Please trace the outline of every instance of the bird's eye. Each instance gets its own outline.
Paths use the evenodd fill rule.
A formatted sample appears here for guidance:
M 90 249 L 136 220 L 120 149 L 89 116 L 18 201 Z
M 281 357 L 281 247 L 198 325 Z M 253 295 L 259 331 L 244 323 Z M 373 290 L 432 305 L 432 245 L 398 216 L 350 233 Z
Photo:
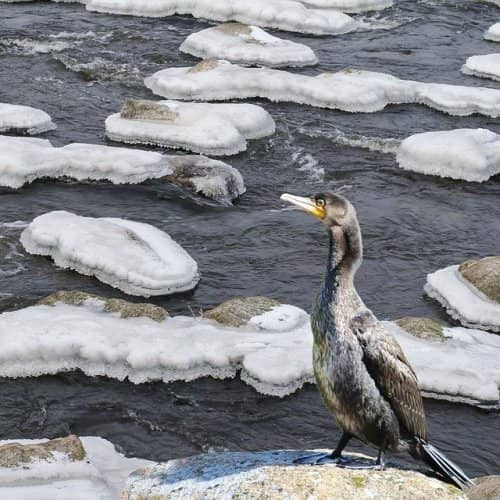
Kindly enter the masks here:
M 319 207 L 323 208 L 325 205 L 326 204 L 324 199 L 320 198 L 316 200 L 316 205 Z

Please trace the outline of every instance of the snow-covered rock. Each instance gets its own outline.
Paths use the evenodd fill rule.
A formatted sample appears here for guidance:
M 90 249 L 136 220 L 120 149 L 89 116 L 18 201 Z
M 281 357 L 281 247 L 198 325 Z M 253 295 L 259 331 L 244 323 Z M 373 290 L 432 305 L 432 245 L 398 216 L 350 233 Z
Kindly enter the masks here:
M 70 436 L 51 440 L 39 439 L 0 440 L 0 497 L 11 500 L 66 500 L 70 498 L 76 500 L 118 500 L 129 474 L 139 468 L 153 465 L 152 461 L 125 457 L 115 449 L 112 443 L 100 437 L 83 437 Z
M 238 23 L 228 23 L 205 29 L 199 32 L 189 35 L 180 47 L 181 51 L 203 59 L 224 59 L 234 63 L 275 67 L 283 67 L 288 66 L 299 67 L 317 64 L 318 60 L 312 49 L 305 45 L 280 38 L 269 34 L 257 26 L 250 26 Z
M 484 33 L 484 38 L 487 40 L 491 41 L 500 42 L 500 23 L 497 23 L 493 25 Z
M 41 110 L 27 106 L 0 103 L 0 132 L 10 132 L 21 133 L 29 135 L 34 135 L 55 129 L 56 127 L 51 118 L 48 114 Z
M 335 10 L 315 9 L 306 7 L 298 1 L 290 0 L 254 0 L 250 3 L 246 0 L 150 0 L 146 2 L 142 0 L 87 0 L 87 10 L 109 13 L 153 17 L 163 17 L 178 14 L 187 14 L 195 17 L 216 21 L 236 21 L 246 24 L 314 34 L 340 34 L 352 31 L 358 27 L 358 22 L 348 15 Z
M 58 267 L 73 269 L 80 273 L 91 276 L 128 294 L 148 297 L 154 295 L 164 295 L 189 290 L 195 287 L 199 280 L 198 266 L 186 251 L 167 234 L 150 225 L 117 218 L 97 218 L 83 217 L 64 211 L 55 211 L 37 217 L 21 234 L 21 241 L 26 251 L 32 254 L 51 256 Z
M 208 453 L 186 458 L 173 460 L 139 470 L 130 475 L 123 493 L 126 500 L 141 500 L 145 499 L 166 500 L 202 499 L 206 500 L 253 499 L 313 499 L 324 500 L 347 499 L 366 500 L 375 498 L 386 499 L 410 499 L 417 498 L 433 500 L 466 500 L 466 495 L 453 486 L 418 472 L 389 467 L 382 470 L 352 469 L 340 467 L 314 467 L 294 464 L 294 460 L 312 454 L 312 450 L 273 450 L 261 452 L 234 452 Z M 373 464 L 373 460 L 358 454 L 351 454 L 357 459 Z
M 467 59 L 461 70 L 464 74 L 483 78 L 487 78 L 499 81 L 500 79 L 500 54 L 496 53 L 497 54 L 492 54 L 472 56 Z
M 453 265 L 427 275 L 427 282 L 424 288 L 427 294 L 438 301 L 447 310 L 448 314 L 466 326 L 497 332 L 500 332 L 500 303 L 489 298 L 479 289 L 463 276 L 458 265 Z M 497 280 L 500 273 L 497 265 Z
M 254 317 L 241 327 L 226 327 L 213 320 L 189 316 L 178 316 L 155 320 L 143 316 L 127 318 L 109 308 L 107 300 L 90 296 L 51 305 L 38 305 L 12 312 L 0 313 L 0 340 L 4 348 L 0 351 L 0 376 L 17 377 L 31 376 L 80 369 L 89 376 L 100 375 L 121 379 L 127 378 L 135 383 L 159 380 L 166 382 L 181 380 L 188 381 L 207 376 L 218 378 L 234 377 L 241 368 L 241 378 L 262 393 L 280 396 L 292 393 L 305 383 L 313 381 L 311 356 L 312 340 L 307 313 L 293 306 L 279 305 L 268 312 Z
M 382 110 L 389 104 L 419 103 L 453 115 L 463 116 L 477 113 L 495 117 L 500 116 L 500 90 L 483 88 L 402 80 L 388 74 L 356 70 L 345 70 L 334 73 L 324 73 L 313 77 L 270 68 L 250 68 L 232 64 L 226 61 L 215 61 L 209 65 L 202 63 L 193 67 L 179 67 L 162 70 L 145 79 L 145 85 L 158 95 L 171 99 L 180 99 L 184 100 L 199 99 L 213 101 L 259 97 L 267 98 L 273 101 L 288 101 L 325 108 L 338 109 L 349 112 L 373 112 Z
M 393 6 L 393 0 L 299 0 L 306 5 L 319 8 L 341 10 L 339 11 L 350 13 L 357 13 L 367 11 L 381 10 Z
M 61 147 L 55 147 L 47 140 L 4 136 L 0 136 L 0 186 L 18 188 L 39 178 L 70 178 L 82 181 L 92 180 L 99 181 L 105 180 L 117 184 L 137 184 L 149 179 L 163 178 L 167 181 L 187 187 L 208 197 L 223 201 L 229 201 L 239 196 L 245 192 L 244 182 L 238 170 L 223 162 L 196 155 L 163 155 L 159 153 L 132 149 L 89 144 L 74 143 Z
M 219 104 L 167 101 L 140 101 L 128 99 L 120 113 L 113 114 L 106 119 L 106 135 L 112 140 L 134 144 L 149 144 L 165 147 L 180 148 L 195 152 L 216 155 L 231 155 L 246 150 L 248 139 L 262 138 L 275 132 L 275 124 L 269 113 L 259 106 L 248 104 Z
M 402 141 L 397 152 L 397 161 L 400 167 L 406 170 L 456 179 L 478 182 L 486 181 L 492 176 L 500 173 L 500 136 L 491 131 L 484 129 L 456 129 L 458 130 L 427 132 L 413 135 Z
M 126 313 L 132 308 L 80 292 L 67 292 L 52 297 L 39 305 L 0 314 L 0 376 L 13 377 L 37 376 L 79 369 L 90 376 L 99 375 L 140 383 L 159 380 L 167 383 L 178 380 L 190 381 L 201 377 L 232 378 L 239 372 L 242 379 L 261 393 L 282 397 L 295 392 L 307 382 L 314 382 L 312 366 L 312 334 L 307 313 L 293 306 L 277 305 L 271 300 L 254 299 L 230 301 L 207 317 L 178 316 L 169 317 L 150 311 L 142 305 L 131 314 Z M 434 397 L 486 406 L 499 406 L 500 366 L 500 337 L 478 330 L 442 327 L 442 339 L 437 339 L 426 332 L 415 335 L 390 322 L 384 324 L 400 343 L 417 374 L 423 394 Z

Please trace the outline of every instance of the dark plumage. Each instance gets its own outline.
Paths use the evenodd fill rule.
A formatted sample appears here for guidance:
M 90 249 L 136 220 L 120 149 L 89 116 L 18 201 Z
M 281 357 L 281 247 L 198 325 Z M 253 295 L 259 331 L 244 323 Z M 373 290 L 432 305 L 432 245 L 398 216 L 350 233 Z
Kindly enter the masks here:
M 308 199 L 284 194 L 283 198 L 322 220 L 328 230 L 330 243 L 325 280 L 312 307 L 311 322 L 314 337 L 313 352 L 313 366 L 318 389 L 326 405 L 343 431 L 343 435 L 335 451 L 327 457 L 320 458 L 316 463 L 335 462 L 346 463 L 341 452 L 352 436 L 379 449 L 377 465 L 383 466 L 384 451 L 397 452 L 406 451 L 423 460 L 440 474 L 460 487 L 472 484 L 466 475 L 428 442 L 426 418 L 416 375 L 398 343 L 365 305 L 356 291 L 353 280 L 362 260 L 362 240 L 355 209 L 346 199 L 331 193 L 324 193 Z

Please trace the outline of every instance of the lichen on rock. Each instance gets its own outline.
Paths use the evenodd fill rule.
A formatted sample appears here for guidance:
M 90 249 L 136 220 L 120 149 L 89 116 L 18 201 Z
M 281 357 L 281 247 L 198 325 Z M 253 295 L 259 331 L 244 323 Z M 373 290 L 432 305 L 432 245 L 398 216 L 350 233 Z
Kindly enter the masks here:
M 75 435 L 71 435 L 66 437 L 53 439 L 39 444 L 31 444 L 11 443 L 0 446 L 0 467 L 7 467 L 9 468 L 16 467 L 42 460 L 50 460 L 55 452 L 64 454 L 69 461 L 79 461 L 84 460 L 86 455 L 85 450 L 79 438 Z
M 398 326 L 407 332 L 416 337 L 431 341 L 444 342 L 446 338 L 443 333 L 444 324 L 432 319 L 423 317 L 413 317 L 407 316 L 394 321 Z
M 262 296 L 256 296 L 254 297 L 239 297 L 231 299 L 204 313 L 204 318 L 212 319 L 226 326 L 238 327 L 246 324 L 251 318 L 265 313 L 280 305 L 280 302 L 274 299 Z
M 168 316 L 167 312 L 164 308 L 148 303 L 137 303 L 115 298 L 108 298 L 76 290 L 70 291 L 58 291 L 40 300 L 37 304 L 42 305 L 54 306 L 58 303 L 63 303 L 71 305 L 80 305 L 87 300 L 95 300 L 103 302 L 103 310 L 108 313 L 116 313 L 122 318 L 129 318 L 146 317 L 158 322 L 165 320 Z
M 160 121 L 173 122 L 178 116 L 178 114 L 168 106 L 155 101 L 150 100 L 130 99 L 131 98 L 125 100 L 119 115 L 124 119 L 137 120 Z
M 453 486 L 417 472 L 389 467 L 383 470 L 350 469 L 326 466 L 293 465 L 295 459 L 311 452 L 295 450 L 285 451 L 211 453 L 183 459 L 174 460 L 137 471 L 129 477 L 123 495 L 126 500 L 137 500 L 147 498 L 161 499 L 201 498 L 205 500 L 226 499 L 258 499 L 275 500 L 289 498 L 300 500 L 312 499 L 323 500 L 403 499 L 457 499 L 466 499 L 466 495 Z
M 464 262 L 460 265 L 458 270 L 465 280 L 466 280 L 483 293 L 486 297 L 495 302 L 500 303 L 500 256 L 490 256 L 477 260 L 469 260 Z

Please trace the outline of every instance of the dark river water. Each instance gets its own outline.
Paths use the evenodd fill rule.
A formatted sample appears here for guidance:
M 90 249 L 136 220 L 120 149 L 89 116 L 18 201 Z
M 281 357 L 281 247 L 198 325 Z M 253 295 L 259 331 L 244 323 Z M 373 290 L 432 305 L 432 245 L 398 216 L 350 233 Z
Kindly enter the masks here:
M 26 255 L 18 242 L 21 229 L 8 223 L 30 220 L 46 211 L 63 209 L 90 216 L 115 216 L 147 222 L 165 230 L 198 260 L 203 279 L 194 293 L 152 300 L 174 313 L 198 312 L 236 295 L 268 295 L 308 309 L 312 296 L 320 282 L 326 256 L 326 237 L 321 227 L 305 215 L 281 210 L 281 192 L 308 194 L 327 189 L 340 190 L 356 205 L 364 237 L 366 259 L 356 279 L 360 294 L 380 319 L 392 319 L 411 314 L 446 319 L 442 309 L 422 294 L 426 273 L 467 259 L 500 253 L 500 183 L 498 177 L 483 184 L 466 183 L 409 173 L 398 169 L 393 155 L 349 147 L 338 140 L 339 132 L 365 142 L 374 137 L 400 139 L 420 131 L 482 126 L 500 134 L 500 121 L 485 117 L 453 117 L 419 106 L 394 106 L 375 114 L 353 114 L 257 100 L 272 114 L 278 126 L 275 136 L 250 143 L 248 151 L 226 160 L 241 171 L 249 191 L 232 207 L 223 207 L 176 188 L 156 184 L 136 186 L 38 182 L 17 192 L 0 191 L 0 311 L 26 306 L 59 289 L 78 289 L 119 298 L 121 293 L 73 272 L 56 270 L 49 260 Z M 72 432 L 109 438 L 127 454 L 155 459 L 166 459 L 210 449 L 258 449 L 276 447 L 333 446 L 338 433 L 312 386 L 282 400 L 262 396 L 239 381 L 202 380 L 189 383 L 136 385 L 76 374 L 21 380 L 1 380 L 0 438 L 56 436 Z M 194 64 L 196 60 L 177 51 L 186 36 L 211 24 L 188 17 L 149 19 L 92 14 L 79 5 L 39 2 L 19 4 L 0 4 L 0 101 L 35 106 L 50 113 L 59 129 L 44 136 L 58 146 L 71 142 L 106 143 L 103 119 L 120 108 L 125 97 L 152 98 L 141 79 L 162 68 Z M 397 1 L 396 8 L 363 18 L 390 28 L 330 37 L 279 34 L 313 47 L 321 61 L 319 66 L 302 71 L 309 74 L 351 67 L 389 72 L 403 78 L 500 88 L 500 83 L 461 75 L 459 69 L 468 56 L 493 52 L 500 46 L 482 40 L 482 32 L 500 18 L 500 8 L 477 2 Z M 459 405 L 427 400 L 426 404 L 432 439 L 472 475 L 500 473 L 500 414 Z

